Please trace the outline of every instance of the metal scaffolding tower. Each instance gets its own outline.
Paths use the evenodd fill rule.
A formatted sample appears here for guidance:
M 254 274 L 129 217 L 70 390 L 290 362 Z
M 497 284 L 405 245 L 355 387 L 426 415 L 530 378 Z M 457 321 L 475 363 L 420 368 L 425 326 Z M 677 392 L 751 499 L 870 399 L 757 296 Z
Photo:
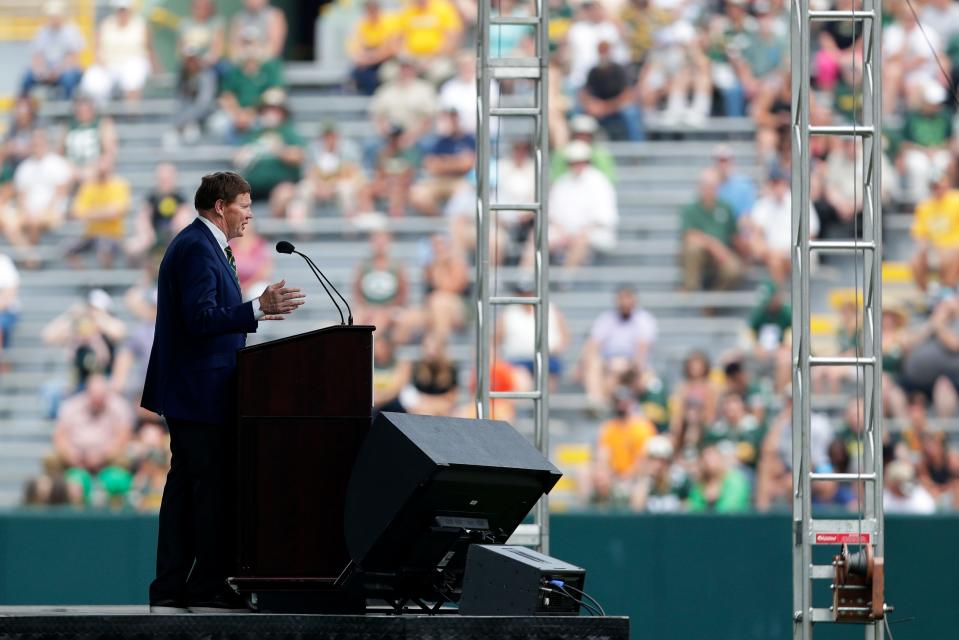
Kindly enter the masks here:
M 881 201 L 880 197 L 881 147 L 881 60 L 880 45 L 882 0 L 854 0 L 852 9 L 841 11 L 810 11 L 809 0 L 792 0 L 791 14 L 792 116 L 792 332 L 793 382 L 792 445 L 793 481 L 793 598 L 794 640 L 811 640 L 815 623 L 833 622 L 847 615 L 861 616 L 867 640 L 882 638 L 882 602 L 877 616 L 863 605 L 823 607 L 814 607 L 814 581 L 833 580 L 832 590 L 836 591 L 837 564 L 814 564 L 814 546 L 845 544 L 871 552 L 876 559 L 883 557 L 884 536 L 882 490 L 881 300 Z M 855 366 L 861 373 L 864 423 L 861 459 L 856 473 L 816 473 L 811 467 L 811 368 L 821 366 Z M 810 135 L 854 137 L 863 148 L 862 182 L 856 185 L 863 206 L 861 237 L 828 241 L 810 239 Z M 810 126 L 810 26 L 815 21 L 853 21 L 862 34 L 862 68 L 857 74 L 861 85 L 861 115 L 854 114 L 850 125 Z M 862 343 L 854 357 L 823 357 L 810 353 L 810 256 L 823 250 L 851 255 L 857 264 L 856 303 L 862 302 Z M 816 482 L 849 482 L 865 489 L 857 518 L 841 519 L 812 518 L 811 485 Z M 862 272 L 861 297 L 857 273 Z
M 491 398 L 530 400 L 534 403 L 533 439 L 535 446 L 548 457 L 548 339 L 549 259 L 547 233 L 547 209 L 549 140 L 547 110 L 549 49 L 548 22 L 548 6 L 546 0 L 534 0 L 534 16 L 494 15 L 492 0 L 480 0 L 477 33 L 477 156 L 476 263 L 476 414 L 478 418 L 489 418 Z M 494 323 L 491 307 L 516 304 L 533 305 L 535 309 L 534 386 L 532 391 L 516 392 L 491 391 L 491 335 Z M 533 237 L 534 251 L 533 277 L 534 292 L 532 297 L 491 296 L 491 274 L 490 237 L 501 211 L 529 211 L 534 215 Z M 492 202 L 490 192 L 491 165 L 501 159 L 491 154 L 493 136 L 505 136 L 505 122 L 516 119 L 532 120 L 533 135 L 532 146 L 535 168 L 535 202 Z M 491 49 L 492 30 L 504 26 L 524 26 L 532 29 L 535 42 L 535 57 L 502 57 Z M 524 525 L 511 541 L 535 547 L 548 553 L 548 505 L 545 496 L 535 508 L 533 525 Z M 491 103 L 492 84 L 502 80 L 530 82 L 534 85 L 533 106 L 503 106 L 503 98 L 495 105 Z

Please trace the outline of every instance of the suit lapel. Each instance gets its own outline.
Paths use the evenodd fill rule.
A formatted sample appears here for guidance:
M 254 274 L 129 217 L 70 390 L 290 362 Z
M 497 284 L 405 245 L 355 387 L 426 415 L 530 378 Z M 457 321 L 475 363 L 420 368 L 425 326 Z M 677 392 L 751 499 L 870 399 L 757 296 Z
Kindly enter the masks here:
M 220 246 L 210 230 L 198 217 L 193 223 L 207 239 L 211 244 L 215 252 L 219 257 L 219 261 L 221 268 L 225 269 L 229 276 L 229 280 L 232 282 L 242 300 L 242 292 L 239 285 L 238 279 L 233 269 L 228 262 L 225 252 Z

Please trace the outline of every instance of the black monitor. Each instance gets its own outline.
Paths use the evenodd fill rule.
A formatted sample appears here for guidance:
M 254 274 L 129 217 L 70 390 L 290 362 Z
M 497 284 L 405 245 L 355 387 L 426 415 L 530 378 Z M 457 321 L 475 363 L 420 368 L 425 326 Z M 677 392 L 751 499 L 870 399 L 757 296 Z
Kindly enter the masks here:
M 554 486 L 562 474 L 508 423 L 500 421 L 462 419 L 383 412 L 375 421 L 357 456 L 347 491 L 344 526 L 346 542 L 352 562 L 347 584 L 364 590 L 371 597 L 379 597 L 392 602 L 421 599 L 439 603 L 457 600 L 468 548 L 471 543 L 502 544 L 524 520 L 538 500 Z

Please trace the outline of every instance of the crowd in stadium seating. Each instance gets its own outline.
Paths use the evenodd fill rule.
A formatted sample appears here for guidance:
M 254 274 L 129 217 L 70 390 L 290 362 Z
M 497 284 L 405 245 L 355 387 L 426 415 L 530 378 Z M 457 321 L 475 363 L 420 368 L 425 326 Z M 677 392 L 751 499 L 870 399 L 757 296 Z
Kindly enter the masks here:
M 759 168 L 736 167 L 731 147 L 720 143 L 685 205 L 678 207 L 681 289 L 690 292 L 762 286 L 749 322 L 750 343 L 714 364 L 705 353 L 691 352 L 680 371 L 656 370 L 657 319 L 642 307 L 643 291 L 625 284 L 595 320 L 582 353 L 574 353 L 562 309 L 550 305 L 550 385 L 573 379 L 585 392 L 584 420 L 599 423 L 589 462 L 572 474 L 581 504 L 648 511 L 730 512 L 789 507 L 791 502 L 790 109 L 787 3 L 782 0 L 560 0 L 550 3 L 550 254 L 561 273 L 600 261 L 617 246 L 619 219 L 616 164 L 604 141 L 642 141 L 656 130 L 698 129 L 712 116 L 751 117 Z M 234 146 L 233 165 L 249 180 L 260 209 L 296 225 L 313 216 L 337 213 L 363 222 L 370 254 L 358 259 L 351 285 L 357 323 L 377 324 L 374 379 L 376 404 L 383 409 L 469 417 L 475 380 L 465 380 L 446 350 L 450 339 L 470 327 L 470 267 L 475 245 L 475 3 L 465 0 L 365 0 L 343 52 L 351 66 L 343 91 L 370 96 L 368 136 L 350 140 L 330 121 L 315 140 L 304 138 L 289 100 L 282 59 L 288 25 L 283 13 L 264 0 L 250 0 L 228 21 L 212 0 L 194 0 L 189 16 L 180 21 L 175 89 L 177 103 L 164 144 L 173 150 L 206 140 Z M 110 118 L 98 114 L 110 100 L 137 101 L 157 63 L 147 23 L 128 0 L 115 0 L 98 26 L 93 66 L 80 70 L 81 37 L 59 0 L 50 0 L 0 153 L 0 219 L 5 237 L 23 252 L 21 269 L 42 265 L 29 249 L 66 217 L 85 220 L 84 232 L 66 252 L 78 269 L 91 249 L 103 268 L 124 261 L 144 265 L 144 279 L 123 298 L 136 323 L 127 327 L 110 311 L 114 300 L 99 290 L 51 321 L 42 334 L 46 342 L 70 347 L 72 379 L 45 389 L 57 425 L 45 475 L 29 483 L 27 503 L 124 504 L 156 509 L 169 456 L 161 420 L 133 408 L 150 344 L 156 299 L 152 275 L 164 245 L 190 218 L 189 194 L 179 191 L 175 166 L 158 164 L 154 189 L 138 204 L 116 166 L 118 140 Z M 931 418 L 956 417 L 959 404 L 959 193 L 955 188 L 955 109 L 937 60 L 959 78 L 959 4 L 946 0 L 916 0 L 925 34 L 904 2 L 889 3 L 884 39 L 884 201 L 915 206 L 913 269 L 919 302 L 890 304 L 883 312 L 884 412 L 907 426 L 885 446 L 887 509 L 917 513 L 959 507 L 959 453 Z M 813 139 L 811 233 L 847 239 L 863 226 L 863 146 L 853 140 Z M 846 123 L 862 111 L 862 34 L 847 23 L 823 23 L 813 44 L 812 124 Z M 491 356 L 494 391 L 531 389 L 533 319 L 526 308 L 500 313 Z M 814 412 L 812 470 L 846 472 L 862 463 L 864 424 L 862 403 L 851 400 L 839 422 Z M 500 158 L 494 187 L 501 202 L 530 202 L 536 198 L 531 140 L 492 125 Z M 493 232 L 493 264 L 532 267 L 533 220 L 530 211 L 502 211 Z M 415 265 L 392 256 L 389 218 L 432 215 L 438 221 L 421 260 Z M 273 266 L 266 241 L 250 231 L 233 245 L 244 292 L 255 296 Z M 10 344 L 17 322 L 18 266 L 0 254 L 0 349 Z M 862 348 L 861 296 L 840 303 L 834 351 L 851 355 Z M 46 96 L 73 99 L 73 112 L 55 138 L 37 124 L 36 85 L 48 85 Z M 489 41 L 495 55 L 533 55 L 532 26 L 495 27 Z M 854 510 L 862 497 L 848 483 L 816 483 L 815 504 Z M 817 391 L 855 393 L 860 379 L 842 368 L 816 376 Z M 516 80 L 495 85 L 492 100 L 529 99 L 531 86 Z M 531 15 L 529 1 L 493 0 L 493 15 Z M 413 304 L 408 272 L 423 269 L 423 304 Z M 509 400 L 495 400 L 493 416 L 512 420 L 521 409 Z M 857 0 L 817 0 L 817 8 L 850 8 Z M 397 354 L 405 344 L 419 345 L 419 357 L 408 361 Z M 533 295 L 531 283 L 518 283 L 515 295 Z

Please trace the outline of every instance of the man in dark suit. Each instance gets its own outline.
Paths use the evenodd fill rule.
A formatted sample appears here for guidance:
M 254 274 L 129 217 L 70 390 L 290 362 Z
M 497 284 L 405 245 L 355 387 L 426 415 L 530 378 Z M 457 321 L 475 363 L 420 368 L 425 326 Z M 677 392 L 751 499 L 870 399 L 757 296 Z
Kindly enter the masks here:
M 170 242 L 159 269 L 156 329 L 143 392 L 142 406 L 165 416 L 171 435 L 172 462 L 161 504 L 156 578 L 150 586 L 150 603 L 152 612 L 229 612 L 246 610 L 243 602 L 225 585 L 232 557 L 233 523 L 232 484 L 236 351 L 245 345 L 246 333 L 255 332 L 260 320 L 281 320 L 303 303 L 304 297 L 297 288 L 287 288 L 284 281 L 270 285 L 258 299 L 243 303 L 229 239 L 241 236 L 252 216 L 250 186 L 239 174 L 219 172 L 204 176 L 194 198 L 199 216 Z

